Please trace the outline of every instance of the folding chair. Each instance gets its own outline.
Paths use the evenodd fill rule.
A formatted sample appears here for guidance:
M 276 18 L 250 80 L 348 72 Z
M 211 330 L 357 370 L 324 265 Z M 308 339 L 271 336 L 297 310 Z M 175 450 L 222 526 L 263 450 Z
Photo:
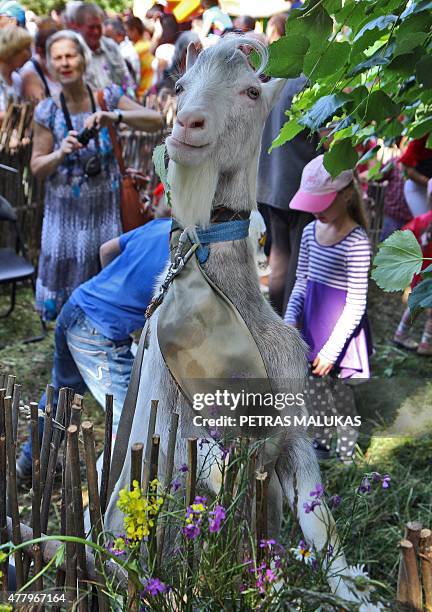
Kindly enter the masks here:
M 0 314 L 0 318 L 5 318 L 9 316 L 14 309 L 16 302 L 16 287 L 18 282 L 29 280 L 35 293 L 35 283 L 34 279 L 35 267 L 27 260 L 25 247 L 22 239 L 17 217 L 16 211 L 8 201 L 4 197 L 0 196 L 0 221 L 6 222 L 12 227 L 15 237 L 15 249 L 8 247 L 0 248 L 0 285 L 11 284 L 10 304 L 7 310 Z M 46 332 L 45 322 L 41 319 L 42 335 L 27 339 L 25 342 L 32 342 L 44 339 Z

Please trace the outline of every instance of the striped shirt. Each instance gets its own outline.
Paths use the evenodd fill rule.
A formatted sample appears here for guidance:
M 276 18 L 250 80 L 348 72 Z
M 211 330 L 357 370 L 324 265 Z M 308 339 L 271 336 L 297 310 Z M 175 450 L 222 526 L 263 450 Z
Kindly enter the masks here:
M 319 355 L 331 363 L 335 363 L 347 342 L 361 321 L 366 309 L 369 266 L 370 268 L 370 247 L 366 231 L 358 225 L 349 234 L 339 242 L 330 246 L 324 246 L 318 243 L 316 236 L 316 220 L 306 226 L 303 232 L 300 249 L 296 277 L 296 282 L 287 307 L 285 322 L 294 325 L 301 323 L 308 281 L 320 283 L 346 292 L 346 301 L 343 311 L 324 346 L 319 350 Z M 326 304 L 322 303 L 319 308 L 326 309 Z

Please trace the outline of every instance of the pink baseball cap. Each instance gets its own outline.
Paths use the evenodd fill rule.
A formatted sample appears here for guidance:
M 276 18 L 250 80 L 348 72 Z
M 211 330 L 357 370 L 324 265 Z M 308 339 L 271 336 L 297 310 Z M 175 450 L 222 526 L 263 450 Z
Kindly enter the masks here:
M 333 179 L 325 168 L 323 162 L 324 155 L 319 155 L 308 163 L 303 170 L 300 187 L 290 203 L 290 209 L 308 212 L 315 214 L 322 212 L 330 206 L 336 197 L 338 192 L 342 190 L 352 182 L 354 175 L 352 170 L 346 170 L 340 173 L 337 177 Z

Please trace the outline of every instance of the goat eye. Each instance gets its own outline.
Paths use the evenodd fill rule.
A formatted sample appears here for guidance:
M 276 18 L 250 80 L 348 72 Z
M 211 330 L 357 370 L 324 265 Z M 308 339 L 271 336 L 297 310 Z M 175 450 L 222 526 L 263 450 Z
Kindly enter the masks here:
M 253 100 L 255 100 L 259 97 L 260 93 L 259 89 L 255 87 L 249 87 L 246 92 L 248 97 Z
M 175 91 L 176 95 L 179 95 L 184 89 L 182 85 L 178 83 L 175 86 Z

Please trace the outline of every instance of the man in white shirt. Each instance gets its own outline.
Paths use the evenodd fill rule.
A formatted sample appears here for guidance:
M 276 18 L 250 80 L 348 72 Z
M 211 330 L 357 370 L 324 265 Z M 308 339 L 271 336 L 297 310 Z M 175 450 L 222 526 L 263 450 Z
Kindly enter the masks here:
M 102 35 L 104 13 L 97 5 L 83 2 L 77 9 L 74 16 L 74 29 L 80 33 L 91 50 L 92 58 L 86 72 L 86 78 L 89 85 L 95 89 L 102 89 L 113 83 L 121 87 L 124 93 L 133 98 L 135 89 L 135 83 L 130 75 L 125 62 L 116 43 L 112 40 Z
M 128 68 L 132 70 L 132 75 L 136 83 L 139 83 L 141 79 L 141 69 L 139 56 L 133 44 L 127 36 L 125 27 L 119 19 L 109 19 L 104 22 L 104 32 L 105 36 L 115 41 L 118 45 L 121 54 L 127 64 Z

